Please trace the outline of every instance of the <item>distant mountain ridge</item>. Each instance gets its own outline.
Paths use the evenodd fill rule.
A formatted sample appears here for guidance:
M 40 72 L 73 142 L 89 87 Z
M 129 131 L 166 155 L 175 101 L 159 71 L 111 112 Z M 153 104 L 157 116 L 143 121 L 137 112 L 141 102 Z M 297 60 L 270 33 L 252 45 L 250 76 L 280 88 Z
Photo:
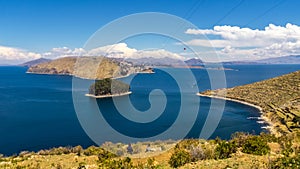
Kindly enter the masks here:
M 263 59 L 259 60 L 247 61 L 234 61 L 228 62 L 224 62 L 222 63 L 226 65 L 231 64 L 300 64 L 300 55 L 293 55 L 289 56 L 284 56 L 272 58 Z
M 294 55 L 290 56 L 286 56 L 273 58 L 264 59 L 256 61 L 259 63 L 272 64 L 300 64 L 300 55 Z
M 201 59 L 193 58 L 191 59 L 189 59 L 185 61 L 186 64 L 190 66 L 199 65 L 203 65 L 204 64 L 202 60 Z
M 199 66 L 203 66 L 204 62 L 200 59 L 196 58 L 192 58 L 184 61 L 167 57 L 161 58 L 148 57 L 144 58 L 135 59 L 109 58 L 105 57 L 105 59 L 113 62 L 119 66 L 122 66 L 121 70 L 120 75 L 124 75 L 128 73 L 125 72 L 135 72 L 135 69 L 143 69 L 141 68 L 133 67 L 137 65 L 142 65 L 143 68 L 148 67 L 164 67 Z M 70 68 L 74 66 L 76 57 L 65 57 L 67 58 L 62 58 L 54 60 L 50 60 L 48 59 L 42 58 L 24 63 L 18 66 L 23 66 L 30 67 L 28 72 L 33 73 L 66 74 L 72 74 L 73 70 Z M 250 61 L 237 61 L 221 62 L 225 65 L 242 65 L 248 64 L 252 65 L 259 64 L 300 64 L 300 55 L 296 55 L 294 56 L 287 56 L 272 58 Z M 205 62 L 205 64 L 212 64 L 216 64 L 213 62 Z M 90 64 L 93 65 L 93 62 L 85 60 Z M 111 65 L 113 70 L 115 66 Z M 88 58 L 86 57 L 79 57 L 82 58 Z
M 33 60 L 20 64 L 19 66 L 29 67 L 39 64 L 51 61 L 51 59 L 41 58 Z

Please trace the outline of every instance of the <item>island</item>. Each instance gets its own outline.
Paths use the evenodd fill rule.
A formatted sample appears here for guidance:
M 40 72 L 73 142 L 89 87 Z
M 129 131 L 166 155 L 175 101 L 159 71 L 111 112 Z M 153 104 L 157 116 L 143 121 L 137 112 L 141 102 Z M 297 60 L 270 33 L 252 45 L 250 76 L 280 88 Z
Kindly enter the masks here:
M 104 98 L 111 97 L 122 96 L 131 94 L 130 87 L 129 85 L 118 80 L 109 78 L 105 78 L 107 79 L 99 80 L 98 80 L 90 86 L 89 91 L 89 92 L 86 96 L 94 98 Z

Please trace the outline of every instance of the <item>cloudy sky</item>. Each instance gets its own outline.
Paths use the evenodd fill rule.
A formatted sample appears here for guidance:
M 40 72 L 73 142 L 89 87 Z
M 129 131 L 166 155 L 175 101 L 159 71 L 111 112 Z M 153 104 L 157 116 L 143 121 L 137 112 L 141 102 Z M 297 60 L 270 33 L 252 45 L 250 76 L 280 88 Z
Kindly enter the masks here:
M 166 1 L 151 0 L 139 1 L 102 1 L 90 0 L 86 1 L 72 0 L 24 0 L 0 0 L 0 64 L 16 64 L 42 57 L 55 58 L 67 56 L 94 55 L 105 55 L 111 57 L 137 58 L 144 57 L 170 57 L 180 59 L 187 59 L 195 56 L 188 47 L 196 48 L 200 47 L 208 49 L 198 54 L 209 56 L 213 52 L 218 54 L 219 58 L 210 58 L 213 60 L 251 60 L 300 54 L 300 13 L 298 9 L 300 1 L 292 0 L 230 0 L 226 1 L 220 0 L 192 0 L 188 2 L 182 0 Z M 142 38 L 138 39 L 139 44 L 132 41 L 125 41 L 96 48 L 92 50 L 85 50 L 83 47 L 87 40 L 99 29 L 108 23 L 120 17 L 139 12 L 159 12 L 168 13 L 183 18 L 197 26 L 197 28 L 187 28 L 184 33 L 189 39 L 182 43 L 187 46 L 187 50 L 182 51 L 183 47 L 172 41 L 162 41 L 150 39 L 150 43 L 142 43 Z M 149 42 L 149 37 L 143 40 Z M 209 39 L 204 39 L 203 35 Z

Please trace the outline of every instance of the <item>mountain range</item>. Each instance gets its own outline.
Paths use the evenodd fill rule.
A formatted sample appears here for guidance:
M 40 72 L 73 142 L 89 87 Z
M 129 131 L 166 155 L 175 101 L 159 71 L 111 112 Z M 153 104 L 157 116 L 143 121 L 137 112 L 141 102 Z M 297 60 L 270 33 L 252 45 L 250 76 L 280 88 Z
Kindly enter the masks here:
M 290 56 L 286 56 L 271 58 L 264 59 L 251 61 L 235 61 L 227 62 L 223 62 L 224 65 L 237 64 L 300 64 L 300 55 L 292 55 Z
M 160 58 L 146 57 L 148 58 L 132 59 L 110 58 L 105 59 L 108 61 L 107 63 L 113 62 L 114 64 L 108 64 L 115 67 L 115 64 L 122 67 L 120 70 L 126 72 L 121 72 L 120 75 L 122 75 L 139 70 L 143 69 L 146 67 L 157 67 L 161 66 L 165 67 L 196 66 L 200 66 L 204 64 L 201 59 L 195 58 L 190 59 L 183 61 L 167 57 L 159 59 Z M 67 57 L 53 60 L 42 58 L 35 60 L 30 61 L 19 65 L 20 66 L 24 66 L 29 67 L 28 72 L 35 73 L 56 73 L 60 74 L 59 72 L 66 74 L 72 74 L 72 67 L 75 63 L 75 57 Z M 300 64 L 300 55 L 296 55 L 292 56 L 287 56 L 272 58 L 250 61 L 237 61 L 221 62 L 225 65 L 229 65 L 258 64 Z M 78 57 L 82 58 L 90 64 L 93 64 L 93 62 L 87 60 L 88 57 Z M 210 62 L 209 64 L 214 64 L 214 62 Z M 136 66 L 138 65 L 143 67 Z
M 39 64 L 51 61 L 50 59 L 42 58 L 38 58 L 40 59 L 33 60 L 20 64 L 19 66 L 29 67 Z

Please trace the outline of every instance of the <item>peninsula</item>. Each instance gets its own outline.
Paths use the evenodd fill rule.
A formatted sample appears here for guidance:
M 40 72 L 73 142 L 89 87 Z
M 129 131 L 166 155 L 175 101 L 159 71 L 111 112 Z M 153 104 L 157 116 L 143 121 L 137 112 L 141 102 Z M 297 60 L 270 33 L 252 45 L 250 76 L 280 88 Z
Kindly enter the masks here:
M 296 131 L 300 131 L 300 70 L 292 73 L 270 79 L 250 84 L 244 85 L 226 89 L 210 90 L 198 93 L 198 95 L 222 99 L 225 99 L 240 102 L 244 104 L 249 104 L 261 110 L 262 116 L 263 119 L 270 124 L 270 129 L 272 133 L 279 135 L 288 133 Z
M 100 56 L 93 56 L 95 57 L 87 56 L 82 56 L 80 57 L 66 57 L 57 59 L 31 66 L 27 71 L 27 73 L 42 74 L 66 75 L 69 75 L 81 78 L 88 79 L 98 79 L 113 78 L 117 78 L 127 76 L 131 74 L 138 73 L 153 73 L 153 69 L 142 65 L 138 65 L 131 62 L 119 59 Z

